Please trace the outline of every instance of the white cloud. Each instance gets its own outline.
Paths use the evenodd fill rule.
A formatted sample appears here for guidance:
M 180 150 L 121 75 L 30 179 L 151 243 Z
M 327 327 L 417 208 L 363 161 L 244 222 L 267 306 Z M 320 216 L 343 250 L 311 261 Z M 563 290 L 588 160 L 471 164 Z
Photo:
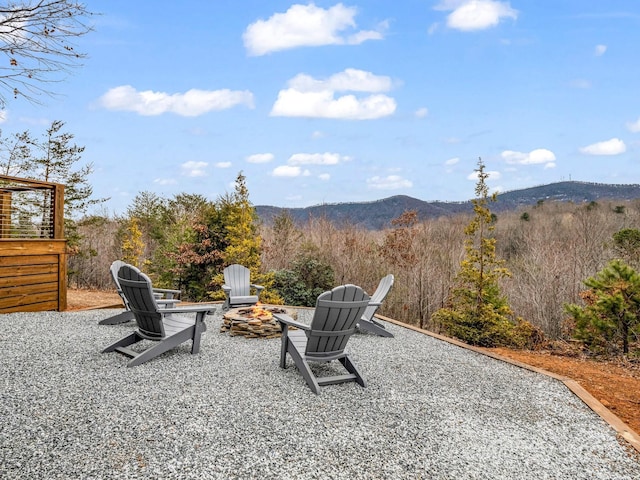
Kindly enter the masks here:
M 8 111 L 6 110 L 0 110 L 0 123 L 3 123 L 7 121 L 8 117 Z
M 315 140 L 318 139 L 320 139 L 326 137 L 326 135 L 324 132 L 320 131 L 315 131 L 311 133 L 311 138 Z
M 611 138 L 613 139 L 592 144 L 584 147 L 580 149 L 580 152 L 587 155 L 599 155 L 608 156 L 617 155 L 626 152 L 626 147 L 625 143 L 621 140 L 617 138 Z
M 324 173 L 319 175 L 318 174 L 318 178 L 323 181 L 327 181 L 330 180 L 331 177 L 330 174 L 326 173 Z
M 306 46 L 339 45 L 347 44 L 356 45 L 368 40 L 375 40 L 382 39 L 388 26 L 387 22 L 381 22 L 376 30 L 364 31 L 359 31 L 349 34 L 344 32 L 356 29 L 355 17 L 358 10 L 354 7 L 347 7 L 340 3 L 327 9 L 320 8 L 311 3 L 307 5 L 294 4 L 284 13 L 276 13 L 267 20 L 258 20 L 248 26 L 243 35 L 244 45 L 249 55 L 258 56 L 277 51 Z
M 378 24 L 376 30 L 363 30 L 351 35 L 346 38 L 346 43 L 349 45 L 358 45 L 366 41 L 371 40 L 381 40 L 384 38 L 384 34 L 388 29 L 389 25 L 389 21 L 383 21 Z
M 375 119 L 394 114 L 396 107 L 396 103 L 394 99 L 378 92 L 389 90 L 393 86 L 390 77 L 374 75 L 370 72 L 354 69 L 347 69 L 324 80 L 317 80 L 310 76 L 303 74 L 299 74 L 288 82 L 289 88 L 280 91 L 277 99 L 272 108 L 270 115 L 275 116 L 361 120 Z M 344 91 L 369 92 L 375 94 L 359 98 L 351 94 L 336 97 L 335 93 Z
M 433 9 L 452 12 L 447 17 L 447 26 L 450 28 L 463 31 L 473 31 L 482 30 L 497 26 L 502 19 L 508 18 L 517 19 L 518 15 L 518 11 L 512 8 L 509 2 L 490 0 L 443 0 Z
M 288 165 L 336 165 L 342 162 L 351 160 L 351 158 L 347 156 L 343 156 L 339 154 L 326 152 L 327 153 L 317 153 L 313 154 L 305 153 L 301 153 L 293 154 L 288 160 Z
M 506 150 L 501 153 L 502 158 L 509 164 L 526 165 L 536 165 L 543 164 L 547 168 L 551 168 L 555 167 L 556 156 L 553 152 L 547 149 L 536 149 L 528 153 Z
M 428 109 L 425 107 L 423 107 L 416 110 L 415 115 L 418 118 L 423 118 L 427 116 L 428 114 Z
M 317 80 L 306 74 L 298 74 L 288 82 L 289 88 L 302 92 L 343 91 L 354 91 L 375 93 L 389 91 L 392 87 L 392 81 L 390 77 L 376 75 L 370 72 L 352 68 L 348 68 L 341 72 L 337 73 L 325 80 Z
M 275 168 L 272 172 L 272 176 L 277 177 L 297 177 L 302 175 L 302 169 L 298 166 L 282 165 Z
M 180 165 L 184 176 L 193 177 L 202 177 L 207 175 L 205 169 L 208 165 L 207 162 L 188 161 Z
M 153 180 L 153 183 L 163 186 L 166 185 L 172 185 L 177 183 L 177 181 L 176 180 L 172 178 L 168 179 L 164 179 L 158 178 Z
M 447 160 L 446 160 L 444 164 L 447 166 L 451 166 L 456 164 L 459 163 L 460 159 L 459 157 L 454 157 Z
M 607 49 L 607 46 L 605 45 L 599 44 L 598 46 L 597 44 L 594 50 L 594 55 L 597 56 L 603 56 Z
M 634 122 L 627 122 L 626 126 L 628 130 L 634 133 L 640 133 L 640 117 Z
M 226 89 L 210 91 L 192 89 L 184 93 L 169 94 L 164 92 L 155 92 L 150 90 L 138 91 L 130 85 L 125 85 L 109 89 L 99 100 L 99 104 L 109 110 L 132 111 L 145 116 L 154 116 L 170 112 L 182 116 L 198 116 L 213 111 L 228 109 L 238 105 L 244 105 L 253 109 L 253 94 L 249 91 L 234 91 Z
M 219 162 L 215 164 L 216 169 L 217 168 L 228 168 L 232 166 L 232 162 Z
M 249 155 L 246 159 L 247 162 L 256 164 L 265 163 L 271 162 L 275 158 L 273 154 L 271 153 L 259 153 L 261 154 L 257 154 Z
M 488 176 L 487 180 L 497 180 L 501 178 L 501 173 L 498 171 L 485 171 L 484 173 Z M 480 172 L 475 171 L 470 174 L 467 177 L 468 180 L 478 181 L 478 173 Z
M 369 188 L 385 190 L 391 190 L 411 188 L 413 184 L 410 180 L 405 179 L 400 176 L 396 175 L 390 175 L 386 177 L 375 176 L 366 180 L 366 182 Z
M 280 92 L 271 112 L 272 116 L 342 119 L 355 120 L 362 120 L 375 119 L 391 115 L 395 112 L 396 104 L 395 99 L 382 95 L 374 95 L 359 99 L 352 95 L 343 96 L 336 99 L 332 92 L 304 93 L 289 89 Z

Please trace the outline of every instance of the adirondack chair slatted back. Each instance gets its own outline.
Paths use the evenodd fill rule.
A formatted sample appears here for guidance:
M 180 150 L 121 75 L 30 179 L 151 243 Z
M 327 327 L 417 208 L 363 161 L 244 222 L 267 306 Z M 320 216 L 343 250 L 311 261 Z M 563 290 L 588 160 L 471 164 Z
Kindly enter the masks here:
M 121 267 L 127 264 L 120 260 L 116 260 L 111 264 L 110 271 L 113 280 L 116 286 L 117 293 L 121 298 L 126 308 L 129 309 L 128 301 L 122 290 L 118 277 L 118 274 Z
M 142 335 L 150 339 L 159 339 L 165 336 L 164 326 L 162 320 L 162 316 L 158 311 L 158 305 L 154 297 L 151 281 L 148 276 L 143 273 L 137 268 L 127 264 L 123 264 L 118 271 L 118 280 L 132 312 L 134 313 L 139 330 Z
M 375 291 L 371 297 L 370 303 L 374 304 L 367 307 L 363 315 L 364 318 L 370 320 L 375 314 L 379 307 L 379 304 L 383 302 L 393 285 L 394 281 L 394 274 L 390 274 L 381 279 Z
M 234 264 L 225 268 L 223 274 L 224 274 L 225 284 L 232 287 L 231 296 L 246 296 L 250 295 L 250 270 L 242 265 Z
M 309 357 L 317 357 L 321 358 L 339 355 L 343 352 L 348 340 L 355 330 L 357 322 L 361 317 L 369 302 L 370 298 L 360 287 L 348 284 L 333 289 L 320 295 L 317 300 L 316 307 L 310 328 L 305 354 Z

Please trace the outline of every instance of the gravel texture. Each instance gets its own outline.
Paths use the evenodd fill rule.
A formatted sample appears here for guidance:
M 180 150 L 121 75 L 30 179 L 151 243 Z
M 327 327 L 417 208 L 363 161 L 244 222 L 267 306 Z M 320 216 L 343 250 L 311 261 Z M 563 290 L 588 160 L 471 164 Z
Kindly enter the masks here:
M 199 355 L 190 356 L 190 342 L 139 367 L 126 368 L 127 358 L 116 353 L 102 354 L 101 349 L 134 329 L 134 323 L 114 326 L 96 325 L 114 311 L 99 310 L 73 313 L 21 313 L 0 315 L 0 479 L 118 479 L 122 478 L 205 479 L 629 479 L 640 479 L 640 463 L 629 447 L 618 441 L 613 430 L 557 380 L 483 356 L 393 324 L 388 326 L 396 338 L 383 338 L 367 334 L 353 335 L 347 348 L 368 382 L 366 390 L 354 383 L 322 387 L 321 395 L 314 396 L 289 358 L 285 371 L 278 366 L 280 341 L 233 337 L 219 333 L 220 312 L 208 317 Z M 310 310 L 300 310 L 299 320 L 309 321 Z

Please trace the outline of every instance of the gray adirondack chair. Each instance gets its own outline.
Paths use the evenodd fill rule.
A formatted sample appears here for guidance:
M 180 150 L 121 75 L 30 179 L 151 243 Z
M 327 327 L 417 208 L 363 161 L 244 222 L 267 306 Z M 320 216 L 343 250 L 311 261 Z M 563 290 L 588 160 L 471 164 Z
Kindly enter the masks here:
M 350 337 L 354 332 L 358 321 L 369 304 L 370 297 L 358 286 L 349 284 L 337 287 L 320 295 L 317 299 L 315 312 L 310 326 L 296 321 L 284 314 L 273 314 L 282 326 L 282 337 L 280 361 L 280 367 L 286 368 L 286 355 L 289 354 L 310 388 L 314 393 L 318 394 L 320 386 L 353 381 L 366 388 L 366 382 L 349 356 L 344 350 Z M 309 362 L 330 362 L 337 359 L 349 374 L 316 378 L 309 365 Z M 299 328 L 291 331 L 291 326 Z
M 393 334 L 386 329 L 383 324 L 373 318 L 378 309 L 393 286 L 394 280 L 394 276 L 390 274 L 382 278 L 376 290 L 372 296 L 368 306 L 358 323 L 358 328 L 363 331 L 367 331 L 384 337 L 393 337 Z
M 135 267 L 125 264 L 118 270 L 118 280 L 138 326 L 137 330 L 104 349 L 103 353 L 115 351 L 131 358 L 126 367 L 137 366 L 161 354 L 170 350 L 187 341 L 192 340 L 191 354 L 199 353 L 201 335 L 206 329 L 204 318 L 207 313 L 215 311 L 215 305 L 200 304 L 170 308 L 160 308 L 154 296 L 152 285 L 149 277 Z M 137 351 L 128 347 L 142 340 L 150 340 L 157 343 L 144 350 Z M 181 314 L 195 314 L 195 319 Z
M 264 288 L 263 286 L 250 283 L 250 269 L 238 264 L 234 264 L 226 267 L 223 272 L 225 282 L 222 286 L 226 298 L 223 307 L 225 311 L 229 309 L 245 305 L 253 305 L 258 303 L 260 294 Z M 255 295 L 251 294 L 251 288 L 255 289 Z
M 130 308 L 128 301 L 123 292 L 118 279 L 118 270 L 127 263 L 120 260 L 116 260 L 111 264 L 110 271 L 111 276 L 116 287 L 116 291 L 122 300 L 125 310 L 124 312 L 115 315 L 102 320 L 98 323 L 101 325 L 112 325 L 129 322 L 134 319 L 134 315 Z M 159 306 L 168 308 L 173 306 L 180 301 L 180 290 L 163 289 L 159 288 L 153 288 L 154 296 Z

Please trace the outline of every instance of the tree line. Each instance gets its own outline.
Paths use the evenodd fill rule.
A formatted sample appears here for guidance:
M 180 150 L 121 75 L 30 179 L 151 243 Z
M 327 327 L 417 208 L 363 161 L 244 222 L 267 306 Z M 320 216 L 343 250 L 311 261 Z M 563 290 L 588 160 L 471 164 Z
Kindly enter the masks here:
M 318 294 L 339 284 L 355 283 L 372 293 L 383 276 L 392 272 L 397 279 L 380 312 L 385 316 L 427 329 L 460 337 L 466 341 L 487 346 L 504 344 L 531 347 L 544 340 L 578 339 L 594 352 L 613 354 L 637 345 L 640 310 L 640 283 L 635 272 L 640 266 L 640 200 L 619 202 L 562 203 L 541 201 L 529 209 L 492 214 L 491 199 L 481 185 L 473 214 L 419 221 L 415 212 L 408 211 L 394 220 L 391 228 L 380 231 L 365 230 L 347 223 L 337 224 L 319 216 L 297 225 L 285 211 L 268 224 L 260 223 L 251 204 L 243 175 L 237 176 L 236 191 L 211 202 L 197 195 L 180 194 L 169 200 L 144 192 L 138 195 L 122 218 L 88 217 L 79 224 L 85 246 L 70 261 L 71 284 L 81 288 L 112 288 L 107 269 L 111 261 L 121 257 L 139 265 L 161 286 L 182 289 L 189 300 L 221 300 L 222 269 L 233 262 L 248 265 L 256 282 L 267 285 L 263 302 L 313 306 Z M 619 261 L 630 268 L 610 275 L 609 284 L 593 284 Z M 613 298 L 601 301 L 600 293 Z M 581 315 L 575 308 L 586 309 Z
M 576 338 L 596 353 L 628 353 L 637 347 L 640 311 L 640 280 L 636 271 L 640 266 L 640 201 L 574 203 L 542 202 L 527 209 L 496 214 L 490 209 L 494 197 L 488 195 L 484 165 L 479 161 L 474 213 L 419 221 L 416 212 L 407 211 L 392 222 L 392 227 L 381 231 L 370 231 L 345 223 L 340 225 L 318 216 L 298 225 L 286 211 L 267 224 L 261 223 L 250 200 L 244 174 L 238 173 L 233 191 L 212 200 L 196 194 L 182 193 L 168 199 L 150 192 L 139 192 L 122 216 L 87 215 L 88 208 L 107 200 L 93 198 L 89 177 L 93 166 L 76 167 L 84 150 L 73 143 L 73 135 L 63 132 L 64 122 L 54 121 L 39 139 L 27 132 L 0 138 L 0 173 L 66 184 L 65 223 L 70 246 L 69 286 L 81 288 L 112 289 L 108 266 L 115 258 L 130 262 L 149 274 L 158 287 L 179 288 L 187 300 L 198 301 L 222 300 L 223 268 L 237 262 L 250 268 L 253 282 L 267 286 L 260 301 L 312 307 L 318 294 L 339 284 L 354 283 L 373 293 L 380 278 L 391 272 L 397 279 L 380 312 L 396 320 L 457 337 L 475 345 L 532 347 L 543 341 Z

